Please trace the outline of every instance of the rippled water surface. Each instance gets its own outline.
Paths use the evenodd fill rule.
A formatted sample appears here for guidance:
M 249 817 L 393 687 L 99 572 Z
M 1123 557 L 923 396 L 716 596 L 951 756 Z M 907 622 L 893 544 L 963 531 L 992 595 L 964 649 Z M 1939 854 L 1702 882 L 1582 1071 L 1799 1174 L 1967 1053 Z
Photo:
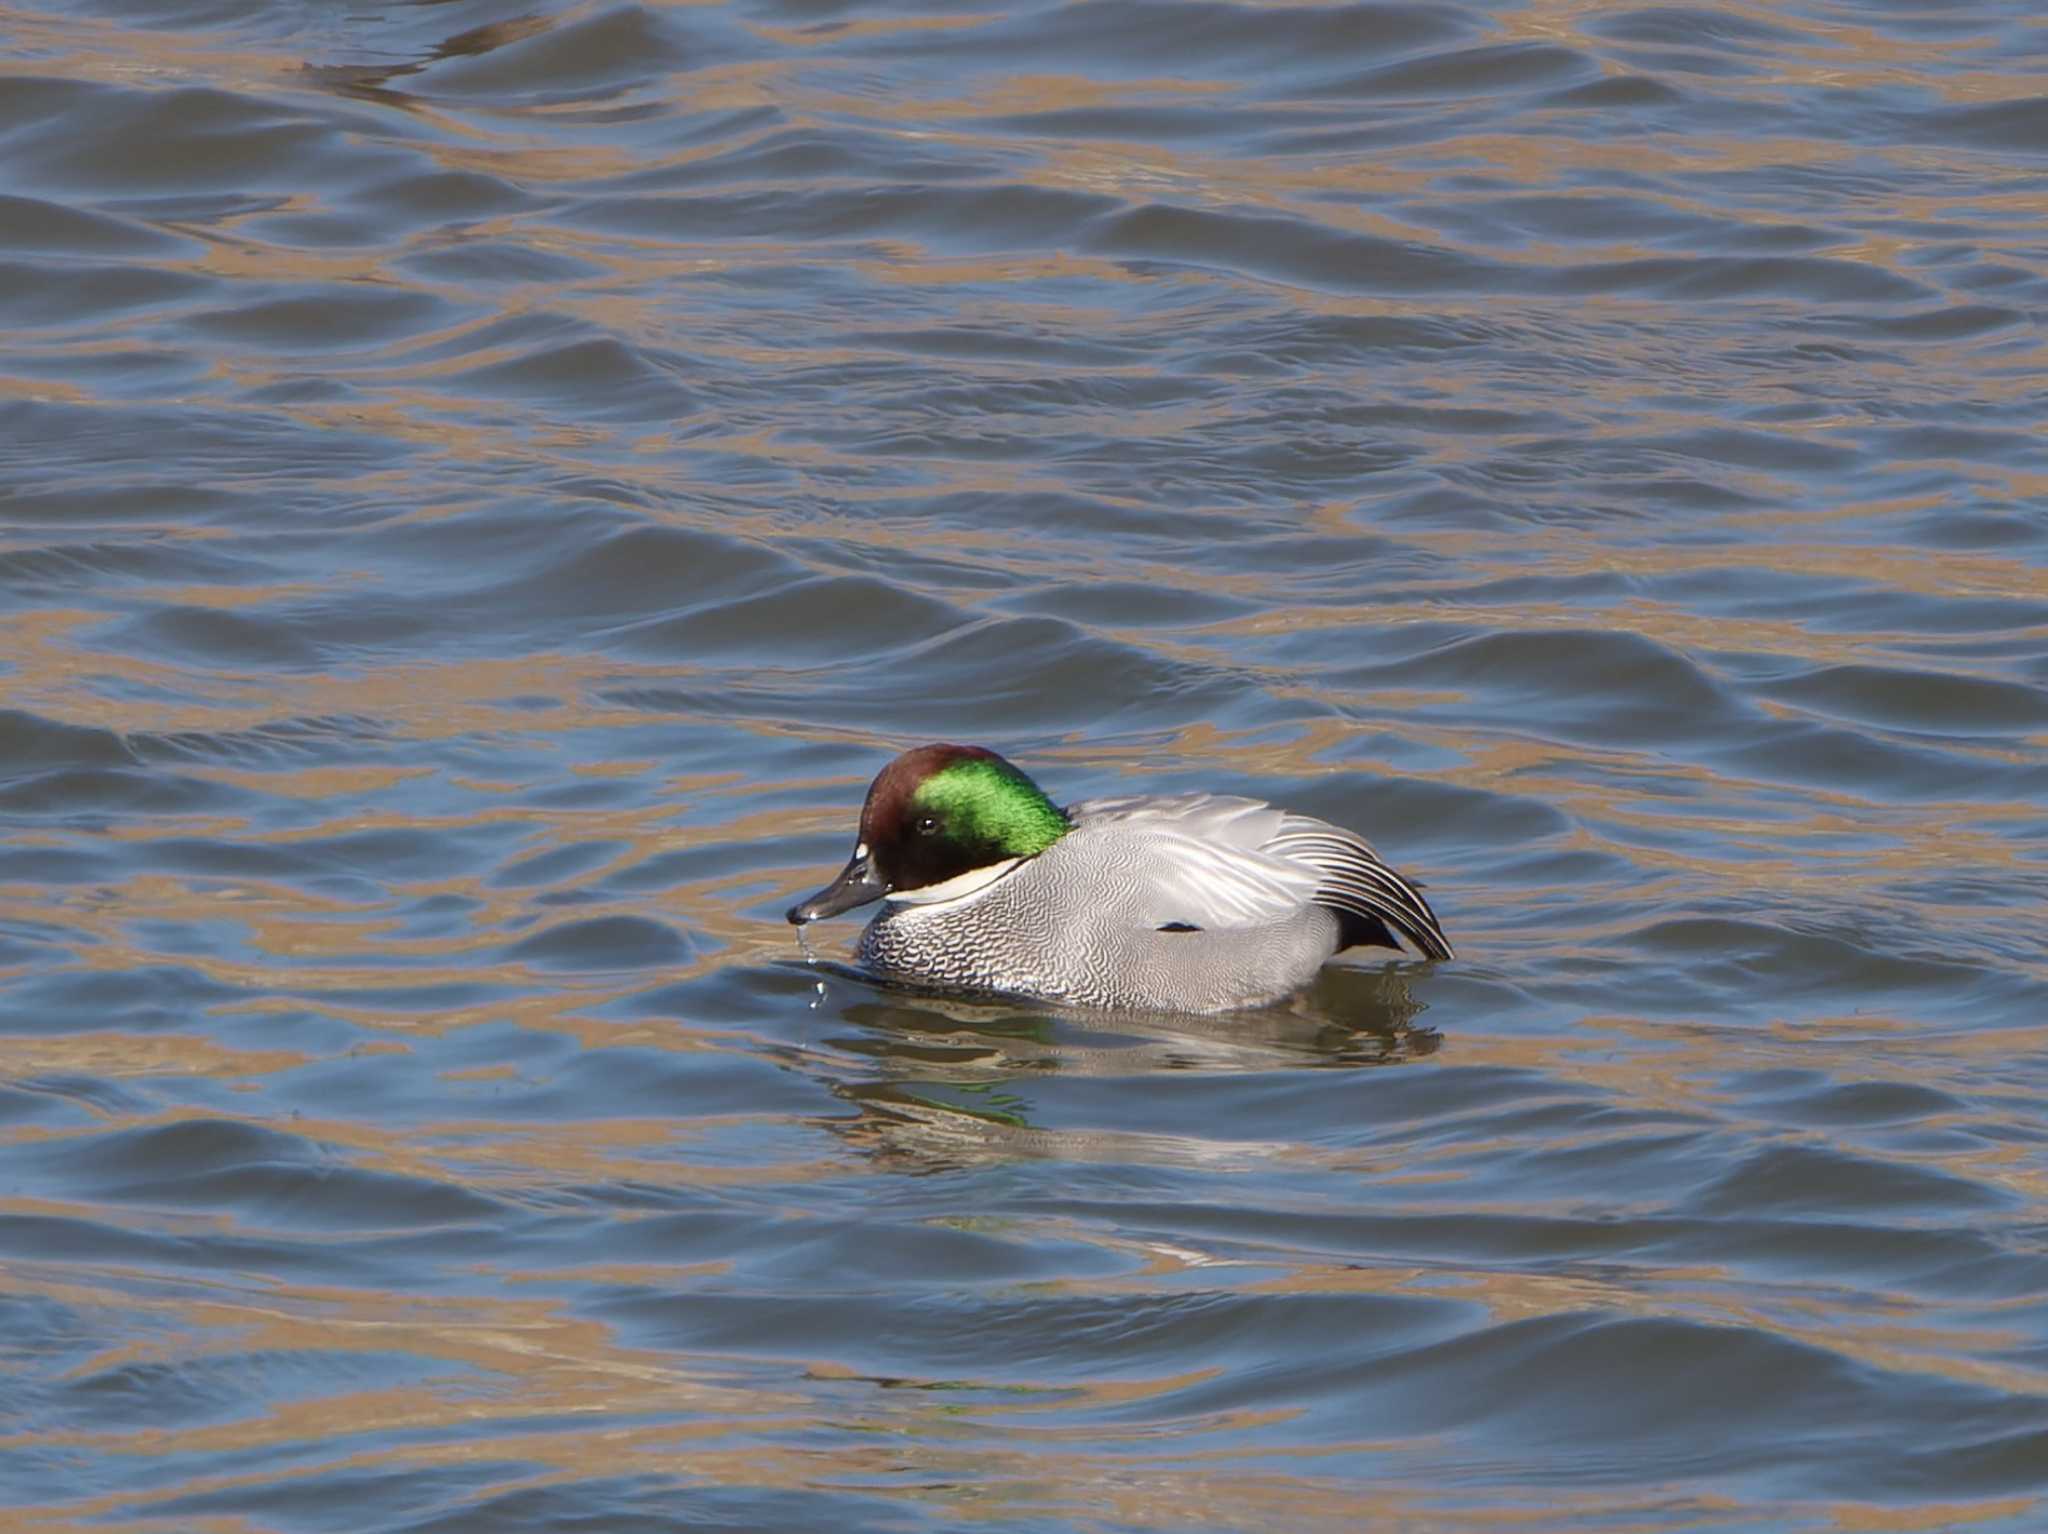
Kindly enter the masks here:
M 1269 6 L 1187 0 L 739 5 L 30 0 L 0 9 L 0 1526 L 242 1534 L 601 1530 L 2040 1530 L 2048 1521 L 2048 32 L 2033 1 Z M 1000 748 L 1065 800 L 1149 788 L 1249 792 L 1357 826 L 1428 887 L 1461 956 L 1436 967 L 1355 954 L 1300 999 L 1242 1018 L 1114 1017 L 908 998 L 802 965 L 780 911 L 838 868 L 868 776 L 900 746 L 938 737 Z

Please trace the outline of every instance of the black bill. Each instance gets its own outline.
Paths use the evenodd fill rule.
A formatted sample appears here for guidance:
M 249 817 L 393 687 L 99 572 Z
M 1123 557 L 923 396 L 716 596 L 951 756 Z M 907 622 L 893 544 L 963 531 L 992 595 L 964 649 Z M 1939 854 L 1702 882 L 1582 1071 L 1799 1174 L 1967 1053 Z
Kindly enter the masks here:
M 800 926 L 816 920 L 836 915 L 880 898 L 889 891 L 874 872 L 871 856 L 857 852 L 835 880 L 825 888 L 789 909 L 787 919 L 791 924 Z

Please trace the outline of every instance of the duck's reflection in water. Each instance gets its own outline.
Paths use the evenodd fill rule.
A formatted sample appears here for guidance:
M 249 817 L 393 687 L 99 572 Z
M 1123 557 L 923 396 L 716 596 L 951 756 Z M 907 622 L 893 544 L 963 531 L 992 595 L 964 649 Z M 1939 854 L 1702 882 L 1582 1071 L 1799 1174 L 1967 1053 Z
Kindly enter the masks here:
M 1423 1010 L 1401 965 L 1376 970 L 1333 967 L 1307 992 L 1266 1008 L 1221 1015 L 1061 1010 L 1036 1002 L 901 994 L 856 979 L 827 986 L 841 998 L 821 1045 L 840 1062 L 853 1055 L 871 1066 L 861 1077 L 832 1070 L 825 1085 L 856 1112 L 819 1121 L 850 1144 L 903 1170 L 942 1170 L 993 1158 L 1040 1157 L 1182 1165 L 1255 1158 L 1282 1149 L 1228 1136 L 1224 1125 L 1215 1139 L 1147 1131 L 1150 1098 L 1162 1098 L 1190 1073 L 1243 1074 L 1395 1065 L 1432 1055 L 1442 1036 L 1416 1021 Z M 1102 1084 L 1115 1082 L 1117 1112 L 1105 1111 Z

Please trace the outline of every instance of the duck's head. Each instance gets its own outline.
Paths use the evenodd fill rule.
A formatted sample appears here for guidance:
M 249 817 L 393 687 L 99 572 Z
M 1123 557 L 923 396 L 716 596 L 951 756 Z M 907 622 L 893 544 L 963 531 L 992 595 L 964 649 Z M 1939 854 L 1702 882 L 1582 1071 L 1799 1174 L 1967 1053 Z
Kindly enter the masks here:
M 866 794 L 853 856 L 832 884 L 788 910 L 788 921 L 799 926 L 885 897 L 909 901 L 942 899 L 978 887 L 975 875 L 997 876 L 1019 860 L 1039 854 L 1070 829 L 1066 816 L 1025 773 L 997 754 L 978 747 L 934 743 L 905 752 L 881 770 Z

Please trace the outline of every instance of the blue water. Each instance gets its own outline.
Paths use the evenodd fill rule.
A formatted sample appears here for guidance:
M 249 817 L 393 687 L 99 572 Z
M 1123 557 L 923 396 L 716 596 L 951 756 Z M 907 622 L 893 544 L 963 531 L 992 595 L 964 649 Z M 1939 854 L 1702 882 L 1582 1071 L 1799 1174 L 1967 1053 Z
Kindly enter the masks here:
M 0 11 L 0 1527 L 289 1534 L 468 1531 L 2035 1530 L 2048 1521 L 2048 684 L 2048 31 L 2024 5 L 1272 6 L 1185 3 L 398 6 L 99 0 Z M 1235 1018 L 1115 1017 L 896 994 L 803 959 L 780 913 L 844 862 L 867 779 L 899 748 L 941 738 L 1000 749 L 1064 801 L 1147 789 L 1245 792 L 1353 826 L 1424 882 L 1460 957 L 1433 967 L 1359 951 L 1297 999 Z M 857 928 L 811 929 L 829 961 Z

